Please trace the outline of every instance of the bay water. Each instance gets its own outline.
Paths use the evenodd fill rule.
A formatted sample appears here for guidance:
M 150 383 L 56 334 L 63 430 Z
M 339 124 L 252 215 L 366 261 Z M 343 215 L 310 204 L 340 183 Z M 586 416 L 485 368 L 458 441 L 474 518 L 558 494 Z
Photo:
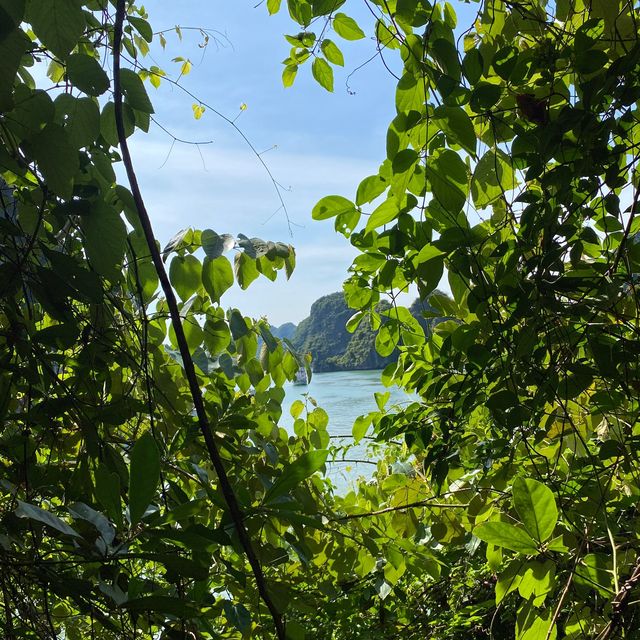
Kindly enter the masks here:
M 290 412 L 291 405 L 297 400 L 304 402 L 313 397 L 319 407 L 325 410 L 329 416 L 328 431 L 332 438 L 331 445 L 338 446 L 353 444 L 352 429 L 356 418 L 378 409 L 374 394 L 389 392 L 390 396 L 386 406 L 390 407 L 395 404 L 404 405 L 412 400 L 408 395 L 396 387 L 387 388 L 380 381 L 381 371 L 375 370 L 317 373 L 314 373 L 308 385 L 286 385 L 282 420 L 285 427 L 293 433 L 293 419 Z M 344 455 L 344 461 L 339 458 L 328 466 L 328 474 L 339 492 L 345 494 L 358 476 L 370 477 L 375 469 L 375 458 L 370 457 L 367 448 L 368 440 L 364 439 L 356 446 L 352 446 Z M 314 409 L 313 405 L 309 404 L 309 410 Z

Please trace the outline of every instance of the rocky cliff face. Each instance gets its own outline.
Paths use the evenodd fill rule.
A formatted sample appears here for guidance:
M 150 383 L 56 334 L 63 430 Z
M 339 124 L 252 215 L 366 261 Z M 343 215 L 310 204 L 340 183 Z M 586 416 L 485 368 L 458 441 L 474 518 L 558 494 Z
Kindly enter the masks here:
M 374 344 L 375 334 L 371 329 L 368 319 L 364 320 L 353 334 L 349 333 L 346 328 L 346 323 L 354 312 L 347 305 L 341 292 L 337 292 L 320 298 L 312 305 L 309 316 L 299 324 L 292 340 L 295 347 L 303 353 L 310 352 L 313 356 L 313 368 L 316 372 L 383 368 L 391 361 L 392 357 L 383 358 L 376 353 Z
M 381 357 L 375 350 L 375 333 L 372 329 L 368 318 L 364 318 L 354 333 L 349 333 L 345 325 L 354 312 L 348 307 L 341 291 L 322 297 L 312 304 L 309 316 L 297 326 L 289 322 L 279 327 L 270 327 L 274 336 L 289 339 L 299 352 L 313 354 L 313 371 L 320 372 L 351 370 L 382 369 L 396 358 L 396 352 L 387 357 Z M 416 317 L 428 335 L 436 319 L 423 317 L 423 312 L 433 311 L 432 307 L 426 302 L 416 299 L 408 309 Z M 389 308 L 390 304 L 383 300 L 377 308 L 381 311 Z

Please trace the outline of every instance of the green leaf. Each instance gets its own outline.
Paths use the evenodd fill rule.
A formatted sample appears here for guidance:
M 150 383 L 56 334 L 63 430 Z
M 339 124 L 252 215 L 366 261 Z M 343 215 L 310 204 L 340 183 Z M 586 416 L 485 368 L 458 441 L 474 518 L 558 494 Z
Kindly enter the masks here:
M 88 97 L 78 98 L 64 92 L 55 99 L 55 115 L 56 123 L 62 126 L 71 146 L 75 149 L 80 149 L 84 147 L 88 147 L 95 142 L 100 133 L 100 112 L 98 106 L 94 100 Z
M 229 345 L 231 340 L 231 336 L 229 328 L 224 319 L 218 318 L 207 318 L 204 327 L 204 342 L 211 355 L 215 356 L 222 352 Z
M 234 271 L 237 282 L 241 289 L 246 290 L 253 281 L 259 277 L 259 272 L 256 263 L 256 259 L 249 257 L 245 252 L 238 252 L 234 258 Z
M 329 39 L 323 39 L 321 46 L 321 50 L 327 60 L 333 64 L 340 66 L 344 66 L 344 59 L 343 55 L 341 51 L 335 43 Z
M 461 76 L 461 65 L 458 52 L 455 46 L 449 39 L 441 38 L 437 38 L 431 43 L 432 53 L 433 56 L 447 75 L 459 83 Z
M 25 0 L 0 0 L 0 41 L 12 31 L 21 25 L 24 17 L 25 7 Z
M 424 112 L 428 92 L 427 85 L 423 79 L 417 77 L 412 73 L 407 71 L 400 79 L 397 85 L 395 100 L 397 113 L 408 113 L 412 111 L 419 113 Z
M 547 607 L 541 610 L 534 606 L 534 604 L 530 601 L 523 603 L 518 611 L 516 623 L 516 636 L 517 640 L 555 640 L 557 636 L 557 627 L 555 623 L 554 611 L 554 607 Z
M 16 516 L 22 518 L 26 518 L 37 521 L 50 527 L 66 535 L 73 537 L 80 537 L 80 534 L 78 533 L 65 522 L 50 512 L 30 504 L 18 500 L 18 506 L 15 511 Z
M 301 482 L 312 475 L 324 465 L 328 456 L 328 450 L 316 450 L 305 453 L 284 468 L 281 475 L 277 478 L 265 495 L 264 502 L 268 503 L 285 494 L 295 487 Z
M 66 70 L 68 78 L 76 88 L 91 96 L 98 96 L 104 93 L 110 86 L 110 80 L 98 61 L 92 56 L 81 54 L 73 54 L 68 57 Z
M 426 169 L 432 192 L 437 201 L 449 214 L 454 216 L 461 211 L 465 204 L 468 193 L 468 180 L 467 167 L 458 154 L 452 150 L 446 149 L 428 158 Z
M 147 43 L 151 43 L 153 39 L 153 31 L 151 26 L 148 21 L 139 17 L 129 15 L 128 18 L 129 23 L 137 30 Z
M 331 218 L 340 214 L 347 214 L 356 211 L 355 205 L 349 200 L 341 196 L 333 195 L 322 198 L 315 206 L 312 211 L 312 218 L 315 220 L 323 220 Z
M 245 637 L 247 633 L 251 630 L 251 616 L 248 610 L 241 604 L 234 604 L 227 600 L 223 601 L 223 606 L 227 620 Z
M 246 321 L 242 314 L 236 309 L 231 309 L 229 316 L 229 325 L 234 341 L 248 334 L 249 332 Z
M 522 559 L 515 558 L 498 577 L 495 588 L 495 597 L 496 603 L 498 606 L 508 594 L 518 589 L 524 572 Z
M 543 543 L 551 537 L 557 523 L 558 511 L 552 491 L 543 484 L 535 480 L 518 477 L 513 483 L 512 489 L 514 506 L 528 533 L 538 542 Z
M 353 19 L 343 13 L 337 13 L 333 19 L 333 28 L 335 32 L 345 40 L 358 40 L 364 38 L 365 34 Z
M 515 188 L 517 183 L 510 159 L 503 151 L 496 149 L 485 153 L 476 165 L 471 183 L 471 192 L 474 204 L 479 209 L 485 208 L 503 197 L 503 194 Z
M 473 90 L 470 102 L 471 109 L 477 113 L 483 112 L 494 106 L 500 99 L 502 92 L 500 85 L 484 82 L 480 82 Z
M 85 28 L 85 18 L 80 3 L 75 0 L 31 0 L 29 7 L 28 18 L 36 35 L 45 46 L 55 55 L 60 58 L 65 58 L 76 45 Z
M 154 110 L 143 83 L 139 75 L 131 69 L 122 69 L 120 75 L 122 90 L 126 100 L 130 107 L 148 114 L 153 114 Z
M 147 508 L 154 498 L 160 481 L 160 455 L 155 441 L 151 433 L 147 431 L 137 440 L 131 451 L 130 458 L 129 497 L 129 516 L 131 527 L 135 526 L 142 518 Z
M 306 637 L 306 632 L 305 627 L 298 622 L 294 620 L 288 620 L 286 628 L 286 640 L 305 640 L 307 636 Z
M 539 606 L 543 604 L 547 597 L 552 592 L 555 582 L 555 563 L 551 560 L 547 560 L 543 562 L 536 560 L 527 563 L 520 571 L 522 578 L 518 586 L 518 590 L 521 597 L 528 601 L 533 595 L 533 604 Z
M 104 107 L 101 113 L 100 120 L 100 132 L 106 142 L 112 146 L 118 146 L 119 142 L 115 118 L 115 106 L 113 102 L 108 102 Z M 128 137 L 135 131 L 135 116 L 130 106 L 126 102 L 123 106 L 123 123 L 126 137 Z
M 199 260 L 193 255 L 188 255 L 184 256 L 175 256 L 170 263 L 169 276 L 172 285 L 178 294 L 182 301 L 188 300 L 199 288 L 203 280 L 202 273 L 202 266 Z
M 395 322 L 387 322 L 381 326 L 376 336 L 375 343 L 376 352 L 383 357 L 387 357 L 391 355 L 398 344 L 400 337 L 399 330 Z
M 358 444 L 366 434 L 371 424 L 371 414 L 359 416 L 355 421 L 352 430 L 352 435 L 354 440 L 354 444 Z
M 281 4 L 281 0 L 267 0 L 267 8 L 270 15 L 277 13 L 280 9 Z
M 72 195 L 74 178 L 79 169 L 79 160 L 77 151 L 71 144 L 68 136 L 60 126 L 55 124 L 48 124 L 42 131 L 31 140 L 32 149 L 34 157 L 49 189 L 65 199 L 70 199 Z
M 120 499 L 120 483 L 118 474 L 111 471 L 101 462 L 96 469 L 94 474 L 96 499 L 106 510 L 108 514 L 114 521 L 120 525 L 122 524 L 122 515 Z
M 385 191 L 389 185 L 383 177 L 379 175 L 373 175 L 365 178 L 361 181 L 358 187 L 356 197 L 356 205 L 359 206 L 373 201 Z
M 80 218 L 80 225 L 84 235 L 84 248 L 92 267 L 101 275 L 114 282 L 119 279 L 121 272 L 121 266 L 125 251 L 127 234 L 124 222 L 116 212 L 105 204 L 101 203 L 95 203 L 90 213 Z
M 73 518 L 84 520 L 92 524 L 100 534 L 106 544 L 111 544 L 115 538 L 116 530 L 106 517 L 101 513 L 95 510 L 83 503 L 79 502 L 69 505 L 68 509 Z
M 435 109 L 433 116 L 433 121 L 436 127 L 442 130 L 446 134 L 449 141 L 462 147 L 473 156 L 475 156 L 476 150 L 476 134 L 471 120 L 465 111 L 460 107 L 452 107 L 442 106 Z
M 475 536 L 488 543 L 514 551 L 527 554 L 538 554 L 538 545 L 525 530 L 508 523 L 500 522 L 485 522 L 475 527 L 473 533 Z
M 206 256 L 203 263 L 202 270 L 202 282 L 205 289 L 213 302 L 219 302 L 222 294 L 232 286 L 234 281 L 233 270 L 228 259 L 222 256 L 212 259 L 208 256 Z
M 282 74 L 282 78 L 283 86 L 288 87 L 292 86 L 296 77 L 298 69 L 298 65 L 287 65 L 284 69 Z
M 366 230 L 368 231 L 384 225 L 394 220 L 399 215 L 399 207 L 396 198 L 388 198 L 373 211 L 366 224 Z
M 333 71 L 329 64 L 324 59 L 316 57 L 312 64 L 312 72 L 313 76 L 319 84 L 329 92 L 333 92 Z
M 0 110 L 5 111 L 9 111 L 13 105 L 12 96 L 15 78 L 23 55 L 31 46 L 31 42 L 24 32 L 20 29 L 14 29 L 6 35 L 0 38 Z
M 477 48 L 473 48 L 466 53 L 462 63 L 463 71 L 465 76 L 471 85 L 475 85 L 479 81 L 483 74 L 483 61 L 481 53 Z
M 334 12 L 344 4 L 346 0 L 312 0 L 313 17 L 327 15 Z

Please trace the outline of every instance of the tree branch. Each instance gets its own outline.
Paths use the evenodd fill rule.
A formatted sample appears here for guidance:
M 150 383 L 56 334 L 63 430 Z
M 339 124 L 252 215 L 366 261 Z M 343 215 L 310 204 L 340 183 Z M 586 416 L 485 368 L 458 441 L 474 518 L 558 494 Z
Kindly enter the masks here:
M 280 613 L 269 595 L 264 574 L 243 521 L 244 516 L 229 480 L 212 432 L 192 359 L 186 339 L 175 295 L 173 291 L 158 248 L 148 213 L 139 186 L 126 139 L 123 118 L 123 103 L 120 73 L 120 52 L 126 1 L 118 0 L 114 28 L 114 39 L 113 62 L 115 119 L 121 153 L 137 211 L 147 244 L 165 296 L 183 363 L 184 370 L 189 386 L 200 429 L 212 464 L 218 477 L 222 494 L 226 502 L 239 539 L 253 572 L 259 594 L 271 614 L 279 640 L 284 640 L 285 636 L 284 624 Z

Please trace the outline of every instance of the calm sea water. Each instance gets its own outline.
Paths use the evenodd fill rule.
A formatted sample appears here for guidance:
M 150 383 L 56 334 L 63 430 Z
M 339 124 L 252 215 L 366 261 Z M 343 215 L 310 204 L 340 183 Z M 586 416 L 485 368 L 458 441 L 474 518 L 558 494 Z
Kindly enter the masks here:
M 396 387 L 386 388 L 380 381 L 381 370 L 322 373 L 314 373 L 311 382 L 307 385 L 286 385 L 286 397 L 284 403 L 283 420 L 286 427 L 292 428 L 293 420 L 290 413 L 290 407 L 295 400 L 304 400 L 307 395 L 315 400 L 327 413 L 329 417 L 328 431 L 332 437 L 332 445 L 349 444 L 353 443 L 352 428 L 357 417 L 377 410 L 374 394 L 390 392 L 387 408 L 394 404 L 405 404 L 411 400 L 407 395 Z M 329 475 L 341 493 L 347 492 L 355 479 L 359 476 L 370 476 L 375 468 L 370 462 L 374 462 L 376 458 L 371 458 L 366 449 L 367 440 L 363 440 L 360 444 L 349 449 L 345 454 L 345 461 L 333 462 L 329 469 Z M 351 462 L 354 460 L 368 460 L 369 462 Z

